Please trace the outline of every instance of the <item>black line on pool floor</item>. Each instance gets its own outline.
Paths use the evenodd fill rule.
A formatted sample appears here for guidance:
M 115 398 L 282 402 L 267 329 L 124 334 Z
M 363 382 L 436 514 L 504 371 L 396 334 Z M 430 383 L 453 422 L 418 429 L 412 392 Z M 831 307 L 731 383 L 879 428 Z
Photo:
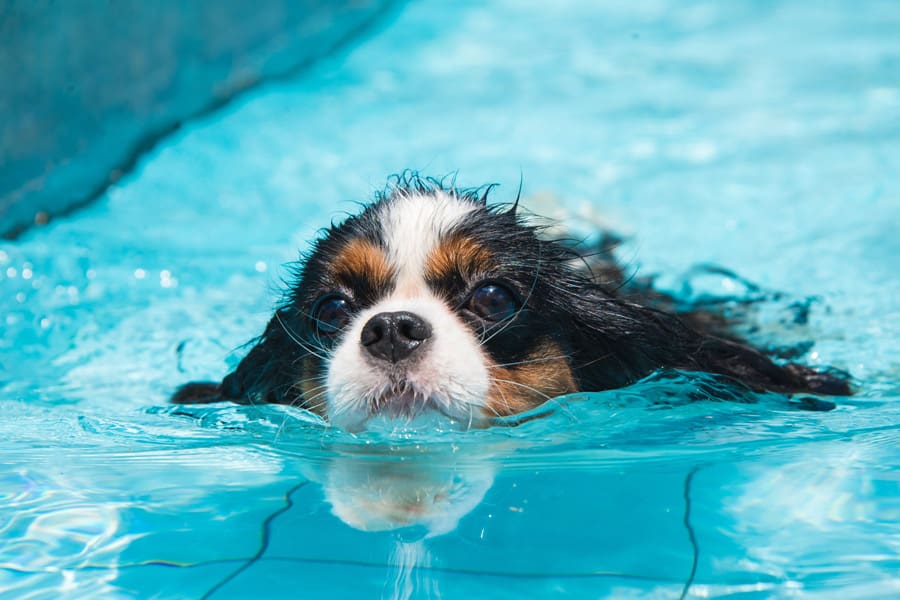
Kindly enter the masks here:
M 658 576 L 611 571 L 569 572 L 542 572 L 492 571 L 463 568 L 432 566 L 421 566 L 417 568 L 427 572 L 470 577 L 542 580 L 567 579 L 596 579 L 609 578 L 664 583 L 673 583 L 672 579 Z M 179 563 L 160 560 L 151 560 L 137 563 L 95 564 L 78 566 L 77 570 L 88 571 L 111 571 L 152 567 L 159 567 L 177 569 L 189 569 L 231 563 L 245 563 L 248 559 L 239 559 L 223 558 L 190 563 Z M 292 564 L 302 564 L 388 570 L 402 566 L 396 563 L 347 559 L 278 556 L 269 555 L 261 558 L 256 562 L 282 562 Z M 0 570 L 18 574 L 57 574 L 58 570 L 48 568 L 36 569 L 24 569 L 3 565 Z
M 694 477 L 701 467 L 696 465 L 688 474 L 685 480 L 683 494 L 685 506 L 683 522 L 688 534 L 692 550 L 692 557 L 691 570 L 682 590 L 679 600 L 684 600 L 694 580 L 698 566 L 699 554 L 699 548 L 694 530 L 690 520 L 691 514 L 691 498 L 690 494 L 692 481 Z
M 260 560 L 268 548 L 271 537 L 271 525 L 274 519 L 290 509 L 293 505 L 292 495 L 310 482 L 306 480 L 297 484 L 288 491 L 285 496 L 285 505 L 278 510 L 268 516 L 263 523 L 260 546 L 256 553 L 236 569 L 213 586 L 200 598 L 206 600 L 239 575 Z

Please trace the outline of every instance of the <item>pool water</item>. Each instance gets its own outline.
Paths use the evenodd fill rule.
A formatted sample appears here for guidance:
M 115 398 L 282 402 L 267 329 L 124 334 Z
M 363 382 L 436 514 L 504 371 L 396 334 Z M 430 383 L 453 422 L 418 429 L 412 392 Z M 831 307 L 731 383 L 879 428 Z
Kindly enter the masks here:
M 894 2 L 646 2 L 636 6 L 586 0 L 546 3 L 502 0 L 495 2 L 418 2 L 406 6 L 375 36 L 290 83 L 267 86 L 170 137 L 92 207 L 0 246 L 0 596 L 14 598 L 459 598 L 900 597 L 900 36 L 900 11 Z M 408 167 L 437 175 L 457 170 L 464 186 L 498 181 L 497 202 L 513 199 L 521 175 L 530 206 L 586 230 L 597 221 L 628 236 L 619 258 L 687 302 L 755 298 L 750 336 L 761 345 L 799 349 L 801 362 L 849 370 L 859 390 L 830 413 L 801 411 L 779 396 L 761 396 L 755 404 L 687 400 L 710 385 L 701 374 L 661 373 L 624 390 L 558 399 L 541 408 L 547 417 L 480 431 L 386 430 L 350 435 L 285 407 L 171 407 L 166 398 L 181 381 L 222 377 L 242 357 L 244 343 L 261 331 L 278 297 L 285 268 L 323 225 L 352 211 L 393 173 Z

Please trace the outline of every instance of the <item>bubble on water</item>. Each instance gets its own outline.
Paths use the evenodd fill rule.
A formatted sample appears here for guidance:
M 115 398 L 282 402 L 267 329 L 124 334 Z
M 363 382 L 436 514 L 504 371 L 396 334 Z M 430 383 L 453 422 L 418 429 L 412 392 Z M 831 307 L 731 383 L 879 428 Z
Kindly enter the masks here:
M 173 277 L 169 270 L 162 270 L 160 273 L 160 285 L 164 288 L 171 288 L 177 286 L 177 279 Z

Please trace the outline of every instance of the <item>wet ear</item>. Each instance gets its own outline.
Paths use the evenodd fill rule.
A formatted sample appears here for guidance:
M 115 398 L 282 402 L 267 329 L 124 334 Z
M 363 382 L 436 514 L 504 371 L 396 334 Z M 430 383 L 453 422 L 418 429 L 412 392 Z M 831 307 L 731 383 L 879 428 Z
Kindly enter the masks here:
M 204 404 L 222 401 L 228 401 L 242 404 L 265 403 L 284 403 L 289 401 L 288 395 L 293 385 L 294 365 L 300 363 L 298 353 L 303 353 L 298 345 L 291 341 L 285 330 L 288 310 L 282 309 L 269 322 L 264 333 L 255 343 L 253 347 L 233 372 L 227 375 L 219 385 L 213 382 L 191 382 L 180 387 L 171 398 L 171 403 L 184 404 Z
M 739 381 L 755 391 L 771 391 L 788 394 L 801 393 L 819 393 L 833 395 L 848 395 L 853 392 L 844 373 L 822 372 L 797 364 L 779 365 L 763 353 L 741 340 L 725 338 L 692 329 L 676 315 L 613 298 L 603 293 L 591 291 L 583 296 L 594 305 L 574 311 L 583 320 L 576 329 L 581 336 L 574 345 L 581 360 L 575 366 L 579 379 L 595 389 L 606 389 L 628 384 L 660 368 L 707 372 L 723 375 Z
M 851 383 L 851 375 L 847 372 L 831 368 L 819 371 L 809 367 L 795 363 L 789 363 L 783 368 L 805 383 L 807 389 L 813 393 L 834 396 L 851 396 L 854 392 Z M 815 399 L 800 399 L 810 402 Z
M 222 397 L 219 384 L 212 382 L 190 382 L 179 387 L 169 401 L 175 404 L 206 404 L 226 400 Z

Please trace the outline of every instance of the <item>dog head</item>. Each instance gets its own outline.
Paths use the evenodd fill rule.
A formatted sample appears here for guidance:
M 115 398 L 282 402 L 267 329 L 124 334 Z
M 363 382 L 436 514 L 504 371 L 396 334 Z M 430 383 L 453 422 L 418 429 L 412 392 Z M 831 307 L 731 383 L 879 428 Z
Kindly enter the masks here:
M 399 177 L 363 211 L 328 229 L 301 262 L 288 295 L 251 351 L 222 384 L 187 384 L 174 395 L 176 403 L 222 401 L 283 403 L 306 408 L 347 429 L 360 429 L 375 417 L 413 419 L 425 413 L 443 415 L 465 426 L 483 426 L 495 418 L 524 412 L 563 394 L 621 387 L 659 368 L 711 371 L 741 381 L 756 390 L 850 392 L 843 380 L 796 365 L 779 366 L 748 345 L 689 328 L 675 315 L 635 302 L 631 295 L 620 293 L 621 271 L 606 283 L 572 264 L 581 257 L 565 244 L 548 240 L 512 206 L 489 206 L 486 189 L 460 190 L 412 175 Z
M 517 215 L 515 206 L 495 207 L 486 204 L 488 188 L 462 191 L 442 186 L 439 182 L 412 177 L 400 178 L 363 211 L 330 228 L 300 263 L 294 285 L 255 347 L 220 387 L 224 397 L 293 404 L 311 410 L 348 429 L 358 429 L 374 416 L 413 418 L 424 412 L 437 412 L 465 425 L 480 426 L 495 417 L 521 413 L 554 397 L 580 389 L 574 368 L 573 315 L 586 281 L 567 266 L 573 255 L 560 245 L 540 239 L 539 230 Z
M 424 411 L 436 411 L 461 422 L 479 424 L 492 417 L 517 413 L 578 388 L 568 360 L 570 349 L 561 334 L 567 324 L 559 321 L 551 307 L 554 285 L 561 285 L 559 248 L 550 247 L 510 209 L 489 208 L 485 192 L 461 192 L 415 178 L 393 187 L 362 213 L 331 229 L 307 257 L 287 303 L 276 317 L 298 353 L 296 385 L 299 403 L 326 416 L 334 423 L 354 429 L 376 414 L 411 418 Z

